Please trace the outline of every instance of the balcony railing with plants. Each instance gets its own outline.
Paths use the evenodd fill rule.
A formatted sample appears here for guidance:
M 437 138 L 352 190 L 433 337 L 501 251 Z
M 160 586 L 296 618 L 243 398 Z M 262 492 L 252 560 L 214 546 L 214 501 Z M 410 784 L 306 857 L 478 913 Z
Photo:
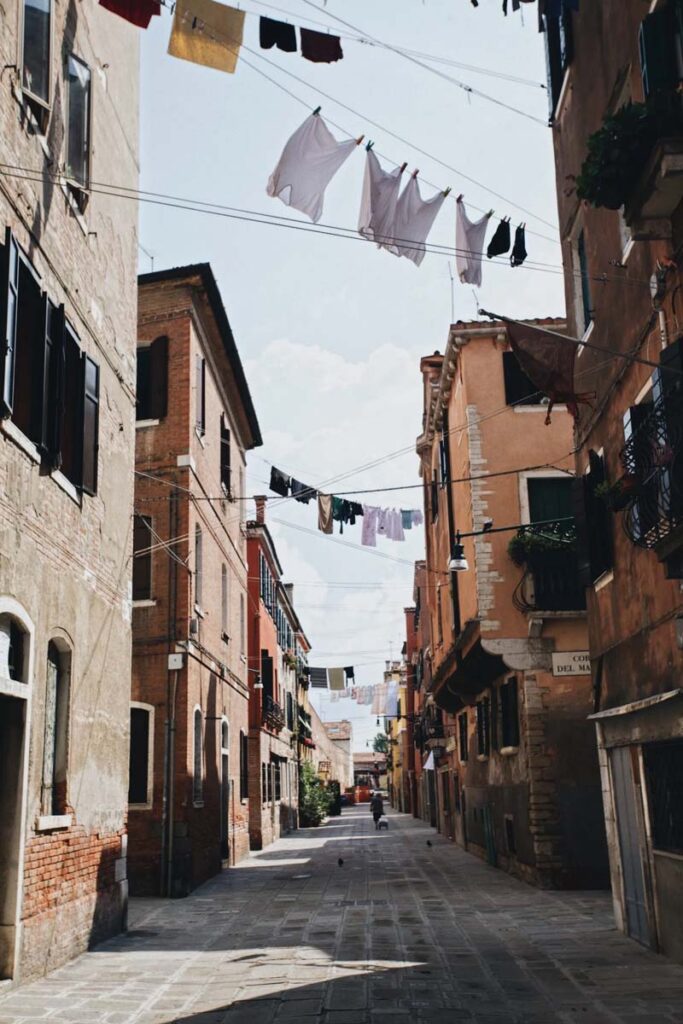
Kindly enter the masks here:
M 583 611 L 586 606 L 585 591 L 579 580 L 579 564 L 575 526 L 565 521 L 536 528 L 531 525 L 518 531 L 508 545 L 508 554 L 513 562 L 524 569 L 524 573 L 514 592 L 513 602 L 520 611 L 572 612 Z
M 281 730 L 285 724 L 285 714 L 281 706 L 270 696 L 266 695 L 264 698 L 263 709 L 263 722 L 271 728 L 277 731 Z
M 671 541 L 673 533 L 683 526 L 683 455 L 681 451 L 683 440 L 683 391 L 673 390 L 653 403 L 652 409 L 634 431 L 620 454 L 624 475 L 618 485 L 623 494 L 623 480 L 628 481 L 628 490 L 621 506 L 625 511 L 623 524 L 627 534 L 633 543 L 644 548 L 656 549 Z

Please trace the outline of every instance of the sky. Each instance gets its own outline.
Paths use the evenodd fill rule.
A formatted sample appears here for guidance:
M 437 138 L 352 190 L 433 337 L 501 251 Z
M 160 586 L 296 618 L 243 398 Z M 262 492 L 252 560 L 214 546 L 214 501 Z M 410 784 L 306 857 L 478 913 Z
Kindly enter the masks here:
M 422 507 L 415 442 L 422 423 L 420 356 L 444 349 L 451 319 L 476 319 L 478 304 L 499 314 L 528 317 L 565 314 L 551 141 L 547 118 L 543 38 L 537 32 L 535 6 L 504 17 L 498 0 L 407 0 L 271 0 L 277 8 L 247 0 L 244 44 L 234 76 L 167 56 L 171 19 L 167 8 L 142 34 L 141 189 L 302 221 L 302 215 L 266 194 L 266 183 L 288 138 L 317 105 L 337 138 L 366 134 L 385 168 L 408 161 L 408 173 L 417 168 L 424 198 L 451 187 L 428 242 L 454 246 L 455 196 L 462 193 L 471 220 L 493 208 L 489 238 L 501 216 L 527 221 L 528 266 L 486 263 L 478 292 L 456 280 L 452 257 L 428 253 L 420 268 L 369 243 L 142 203 L 140 227 L 140 270 L 157 269 L 208 260 L 216 276 L 245 369 L 265 443 L 248 460 L 247 495 L 266 493 L 271 463 L 313 487 L 329 482 L 329 491 L 406 486 L 387 496 L 360 493 L 355 500 L 404 508 Z M 376 551 L 360 546 L 360 524 L 330 538 L 318 532 L 316 508 L 289 501 L 269 508 L 267 515 L 287 581 L 294 582 L 294 603 L 312 647 L 311 665 L 355 665 L 357 685 L 381 682 L 385 659 L 398 658 L 405 635 L 404 608 L 412 604 L 413 561 L 425 556 L 423 529 L 411 530 L 404 544 L 380 539 Z M 259 50 L 258 33 L 260 14 L 341 34 L 345 58 L 335 65 L 314 65 L 296 54 Z M 327 188 L 321 225 L 357 227 L 365 158 L 364 146 L 357 147 Z M 312 690 L 313 701 L 324 720 L 351 719 L 354 751 L 363 751 L 378 730 L 368 708 Z M 430 57 L 420 59 L 437 74 L 384 47 L 354 39 L 356 34 Z M 494 98 L 497 104 L 467 92 L 442 76 L 446 75 Z M 493 70 L 497 76 L 479 74 L 444 61 Z M 334 23 L 334 14 L 361 29 L 359 34 Z M 499 75 L 522 78 L 534 84 L 515 83 Z

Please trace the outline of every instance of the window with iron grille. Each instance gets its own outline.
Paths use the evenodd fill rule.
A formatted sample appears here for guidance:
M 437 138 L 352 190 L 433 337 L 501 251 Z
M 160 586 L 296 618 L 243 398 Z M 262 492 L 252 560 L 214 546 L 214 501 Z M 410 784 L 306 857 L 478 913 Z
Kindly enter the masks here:
M 479 701 L 476 706 L 477 742 L 477 752 L 479 757 L 488 757 L 490 753 L 490 699 L 487 695 Z
M 683 854 L 683 802 L 681 795 L 683 788 L 683 740 L 679 739 L 665 742 L 647 743 L 643 745 L 643 756 L 649 795 L 652 839 L 654 849 L 665 851 L 677 854 Z

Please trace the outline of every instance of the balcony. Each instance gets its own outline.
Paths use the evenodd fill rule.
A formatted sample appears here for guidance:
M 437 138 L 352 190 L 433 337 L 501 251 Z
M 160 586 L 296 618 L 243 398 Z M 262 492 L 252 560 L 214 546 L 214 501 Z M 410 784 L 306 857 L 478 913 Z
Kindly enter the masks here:
M 275 731 L 279 731 L 285 726 L 285 715 L 281 706 L 268 695 L 264 695 L 263 712 L 262 719 L 264 724 Z
M 574 549 L 561 550 L 534 551 L 527 554 L 525 572 L 512 597 L 516 607 L 523 612 L 575 613 L 584 611 L 586 607 L 585 589 L 579 582 L 578 554 Z
M 637 482 L 633 495 L 625 510 L 623 525 L 630 540 L 637 546 L 654 550 L 661 561 L 668 560 L 683 548 L 683 458 L 680 453 L 683 437 L 683 391 L 671 390 L 653 403 L 650 412 L 643 417 L 619 455 L 625 474 Z M 670 562 L 670 575 L 675 578 L 682 578 Z
M 660 139 L 655 146 L 645 167 L 626 205 L 625 216 L 634 240 L 670 239 L 672 235 L 671 217 L 683 198 L 683 136 Z

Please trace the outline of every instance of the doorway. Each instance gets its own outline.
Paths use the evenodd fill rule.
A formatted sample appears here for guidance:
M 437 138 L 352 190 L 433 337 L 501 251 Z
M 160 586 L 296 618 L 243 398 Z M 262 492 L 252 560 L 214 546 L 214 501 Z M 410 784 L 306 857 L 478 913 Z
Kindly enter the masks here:
M 639 779 L 638 750 L 635 746 L 613 747 L 609 752 L 620 853 L 627 931 L 630 936 L 645 946 L 653 947 L 649 918 L 641 837 L 644 833 L 642 823 L 642 798 Z
M 223 721 L 221 725 L 221 774 L 220 797 L 220 849 L 221 861 L 229 863 L 230 858 L 229 835 L 229 812 L 230 790 L 229 761 L 229 729 L 227 721 Z
M 21 877 L 21 833 L 24 814 L 24 754 L 27 701 L 4 695 L 0 695 L 0 803 L 0 980 L 12 978 L 15 973 L 15 954 L 19 920 Z

